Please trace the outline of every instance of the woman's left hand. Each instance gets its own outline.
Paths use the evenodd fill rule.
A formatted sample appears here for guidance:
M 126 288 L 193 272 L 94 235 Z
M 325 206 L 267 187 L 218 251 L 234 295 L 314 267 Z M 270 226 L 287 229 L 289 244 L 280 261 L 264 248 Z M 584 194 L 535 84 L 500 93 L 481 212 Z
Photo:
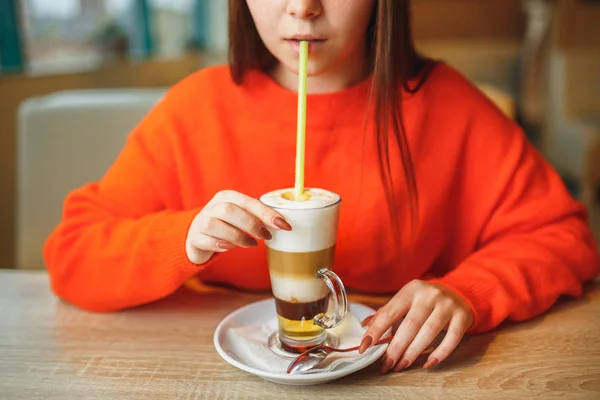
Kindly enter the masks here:
M 387 349 L 382 361 L 382 374 L 392 369 L 399 371 L 412 365 L 419 355 L 429 347 L 442 330 L 447 330 L 444 339 L 430 355 L 423 368 L 431 368 L 446 359 L 457 346 L 465 333 L 473 323 L 473 314 L 467 303 L 454 292 L 443 286 L 415 279 L 402 288 L 388 303 L 378 310 L 376 314 L 362 324 L 369 326 L 363 337 L 359 352 L 362 353 L 374 343 L 378 341 L 386 331 L 404 317 Z

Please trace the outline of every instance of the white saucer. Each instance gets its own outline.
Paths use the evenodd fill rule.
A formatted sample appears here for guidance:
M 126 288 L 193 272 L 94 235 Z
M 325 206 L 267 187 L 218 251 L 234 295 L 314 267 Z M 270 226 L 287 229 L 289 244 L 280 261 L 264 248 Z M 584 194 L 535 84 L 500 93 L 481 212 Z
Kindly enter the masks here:
M 226 316 L 219 324 L 214 334 L 214 346 L 221 357 L 230 364 L 240 369 L 272 382 L 291 385 L 311 385 L 329 382 L 343 377 L 365 368 L 379 359 L 385 352 L 387 345 L 376 346 L 366 351 L 363 355 L 351 362 L 345 362 L 340 364 L 331 371 L 296 375 L 287 374 L 284 368 L 280 371 L 274 371 L 256 367 L 249 359 L 250 355 L 246 350 L 245 343 L 240 343 L 240 339 L 231 333 L 231 329 L 240 328 L 246 326 L 273 324 L 276 319 L 276 311 L 274 299 L 267 299 L 255 302 L 240 308 Z M 349 312 L 359 321 L 375 313 L 373 309 L 364 305 L 356 303 L 349 303 Z M 264 340 L 264 346 L 268 347 L 267 342 L 269 338 L 266 333 Z

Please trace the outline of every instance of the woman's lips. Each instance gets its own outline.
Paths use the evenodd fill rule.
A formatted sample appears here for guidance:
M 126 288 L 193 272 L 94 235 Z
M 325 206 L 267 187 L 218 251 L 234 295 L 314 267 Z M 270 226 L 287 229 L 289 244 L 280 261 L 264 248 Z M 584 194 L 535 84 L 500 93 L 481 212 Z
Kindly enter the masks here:
M 295 52 L 299 53 L 300 49 L 300 41 L 304 40 L 308 42 L 308 46 L 309 54 L 319 50 L 326 43 L 326 39 L 286 39 L 286 41 Z

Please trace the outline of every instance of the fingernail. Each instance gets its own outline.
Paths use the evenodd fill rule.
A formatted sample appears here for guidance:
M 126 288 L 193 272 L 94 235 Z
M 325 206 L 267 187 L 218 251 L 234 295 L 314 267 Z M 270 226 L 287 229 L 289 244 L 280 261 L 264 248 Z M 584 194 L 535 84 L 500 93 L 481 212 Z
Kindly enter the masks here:
M 264 239 L 266 240 L 270 240 L 272 239 L 272 235 L 267 229 L 263 227 L 259 232 L 259 236 Z
M 253 238 L 249 236 L 246 236 L 244 239 L 244 243 L 245 245 L 250 247 L 254 247 L 258 246 L 258 242 Z
M 237 246 L 229 242 L 225 241 L 218 241 L 217 244 L 216 244 L 219 249 L 226 250 L 232 250 L 236 248 Z
M 362 321 L 361 326 L 364 327 L 370 325 L 371 321 L 374 317 L 374 315 L 372 315 L 367 317 Z
M 396 370 L 399 371 L 400 371 L 407 368 L 410 364 L 410 362 L 408 359 L 404 358 L 398 363 Z
M 426 369 L 432 368 L 433 367 L 439 364 L 440 361 L 437 358 L 433 357 L 428 359 L 423 368 Z
M 291 225 L 281 217 L 275 217 L 273 221 L 273 224 L 280 229 L 288 231 L 291 231 L 292 229 Z
M 381 372 L 383 374 L 387 373 L 392 367 L 394 364 L 394 360 L 388 356 L 385 356 L 382 363 Z
M 372 337 L 368 335 L 369 336 L 365 336 L 362 341 L 359 348 L 359 354 L 361 354 L 365 352 L 373 342 L 373 338 Z

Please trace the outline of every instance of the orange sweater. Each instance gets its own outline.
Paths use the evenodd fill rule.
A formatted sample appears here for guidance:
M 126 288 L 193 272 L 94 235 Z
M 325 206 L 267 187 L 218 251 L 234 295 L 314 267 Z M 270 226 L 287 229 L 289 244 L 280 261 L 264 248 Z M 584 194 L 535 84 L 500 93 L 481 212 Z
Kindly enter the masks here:
M 335 191 L 343 196 L 335 268 L 349 289 L 369 293 L 394 293 L 412 279 L 425 279 L 452 287 L 473 309 L 475 320 L 470 332 L 486 331 L 506 319 L 522 320 L 546 311 L 561 294 L 580 295 L 582 282 L 598 273 L 599 261 L 583 207 L 569 196 L 559 177 L 528 143 L 522 131 L 465 79 L 448 66 L 439 65 L 418 94 L 404 93 L 404 118 L 416 170 L 419 192 L 419 225 L 416 240 L 393 243 L 383 187 L 379 174 L 375 137 L 363 134 L 369 80 L 337 93 L 308 95 L 305 184 Z M 264 244 L 252 249 L 238 249 L 214 256 L 202 266 L 188 262 L 184 246 L 189 225 L 196 214 L 219 190 L 232 189 L 256 197 L 270 190 L 293 186 L 296 132 L 297 97 L 260 72 L 251 73 L 241 87 L 233 84 L 226 66 L 203 69 L 177 84 L 130 135 L 125 147 L 104 178 L 72 192 L 65 202 L 63 220 L 48 239 L 43 251 L 56 295 L 82 308 L 103 313 L 147 303 L 169 295 L 194 275 L 203 282 L 225 284 L 242 289 L 268 290 L 270 286 Z M 399 215 L 409 216 L 405 184 L 397 187 Z M 404 182 L 400 157 L 392 157 L 394 182 Z M 406 218 L 401 231 L 410 232 L 410 218 Z

